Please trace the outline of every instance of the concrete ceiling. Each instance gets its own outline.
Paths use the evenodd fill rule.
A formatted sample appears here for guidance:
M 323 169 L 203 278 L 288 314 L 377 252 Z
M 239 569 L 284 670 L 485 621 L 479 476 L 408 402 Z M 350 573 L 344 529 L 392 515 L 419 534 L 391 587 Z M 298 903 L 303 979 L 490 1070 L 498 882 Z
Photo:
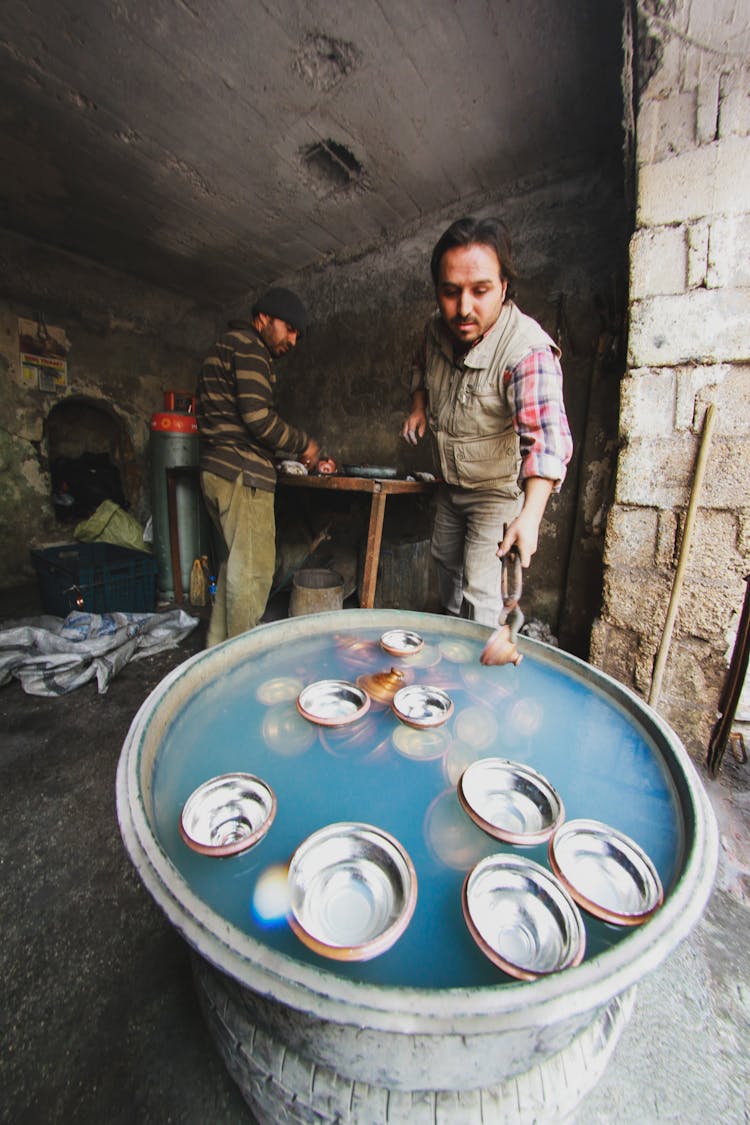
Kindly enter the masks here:
M 420 219 L 459 202 L 491 197 L 528 177 L 554 176 L 564 169 L 617 158 L 621 145 L 621 3 L 610 0 L 283 0 L 106 0 L 4 0 L 0 10 L 0 226 L 206 301 L 227 302 L 300 268 L 356 251 L 412 228 Z

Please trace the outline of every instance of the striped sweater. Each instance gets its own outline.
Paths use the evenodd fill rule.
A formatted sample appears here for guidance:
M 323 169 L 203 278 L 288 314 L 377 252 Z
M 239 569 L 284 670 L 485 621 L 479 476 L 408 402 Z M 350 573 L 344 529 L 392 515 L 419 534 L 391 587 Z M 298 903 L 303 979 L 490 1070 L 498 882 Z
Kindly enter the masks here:
M 275 457 L 298 457 L 309 443 L 306 432 L 284 421 L 275 409 L 274 396 L 276 377 L 270 353 L 250 323 L 231 328 L 217 341 L 204 361 L 198 383 L 196 415 L 201 442 L 200 469 L 232 481 L 242 472 L 244 485 L 274 492 L 276 482 Z

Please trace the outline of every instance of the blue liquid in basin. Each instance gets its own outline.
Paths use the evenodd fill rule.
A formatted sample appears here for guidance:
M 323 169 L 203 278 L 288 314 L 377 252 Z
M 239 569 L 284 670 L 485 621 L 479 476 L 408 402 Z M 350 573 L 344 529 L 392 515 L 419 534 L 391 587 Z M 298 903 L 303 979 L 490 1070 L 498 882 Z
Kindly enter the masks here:
M 494 840 L 475 826 L 459 805 L 455 785 L 463 768 L 478 758 L 494 756 L 527 763 L 548 779 L 564 801 L 566 820 L 581 817 L 599 820 L 631 836 L 651 857 L 668 895 L 684 861 L 684 831 L 675 786 L 658 751 L 633 718 L 602 692 L 543 659 L 527 655 L 519 667 L 484 667 L 478 663 L 483 641 L 422 630 L 426 648 L 415 657 L 393 658 L 378 646 L 382 629 L 364 628 L 333 633 L 322 628 L 317 635 L 251 658 L 198 690 L 171 723 L 162 740 L 152 784 L 155 835 L 168 857 L 199 897 L 234 926 L 277 951 L 348 978 L 376 984 L 436 989 L 504 984 L 512 980 L 485 958 L 470 936 L 461 911 L 461 888 L 466 873 L 481 857 L 498 852 L 519 852 L 549 868 L 546 845 L 520 849 Z M 317 956 L 297 939 L 273 898 L 292 853 L 309 834 L 334 821 L 364 821 L 395 835 L 409 854 L 417 871 L 418 895 L 413 920 L 393 947 L 371 961 L 344 963 Z M 389 708 L 376 707 L 350 727 L 325 728 L 301 718 L 294 702 L 303 685 L 329 678 L 350 680 L 394 667 L 408 671 L 415 682 L 441 687 L 453 700 L 455 711 L 447 723 L 433 731 L 415 730 L 401 723 Z M 247 852 L 224 860 L 198 855 L 183 843 L 178 828 L 181 809 L 193 790 L 212 776 L 239 771 L 259 775 L 276 791 L 278 814 L 265 839 Z M 584 912 L 588 959 L 629 936 L 629 929 L 607 925 Z M 345 642 L 371 642 L 354 649 Z

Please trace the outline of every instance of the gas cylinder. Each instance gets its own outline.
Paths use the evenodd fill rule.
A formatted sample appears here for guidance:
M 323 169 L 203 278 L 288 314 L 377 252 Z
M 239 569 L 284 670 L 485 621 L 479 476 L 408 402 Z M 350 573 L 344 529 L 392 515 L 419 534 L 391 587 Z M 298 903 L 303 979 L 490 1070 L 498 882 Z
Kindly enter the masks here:
M 172 571 L 167 489 L 167 470 L 173 468 L 183 470 L 176 474 L 176 511 L 182 587 L 186 595 L 189 590 L 191 566 L 195 559 L 208 552 L 208 519 L 202 499 L 199 477 L 199 440 L 196 420 L 193 414 L 165 410 L 152 414 L 150 424 L 150 474 L 153 527 L 153 549 L 158 565 L 158 592 L 160 600 L 174 601 L 174 581 Z

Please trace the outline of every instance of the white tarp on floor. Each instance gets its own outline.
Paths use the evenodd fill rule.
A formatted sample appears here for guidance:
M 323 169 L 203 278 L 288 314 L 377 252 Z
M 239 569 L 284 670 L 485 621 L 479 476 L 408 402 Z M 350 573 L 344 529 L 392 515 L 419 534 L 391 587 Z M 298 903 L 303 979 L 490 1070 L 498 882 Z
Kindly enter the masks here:
M 0 631 L 0 686 L 6 684 L 14 677 L 20 681 L 24 691 L 32 695 L 53 696 L 69 693 L 95 677 L 100 695 L 106 692 L 110 681 L 128 661 L 145 657 L 176 647 L 197 625 L 199 621 L 180 609 L 161 614 L 113 613 L 105 614 L 71 613 L 64 619 L 52 616 L 23 619 Z

